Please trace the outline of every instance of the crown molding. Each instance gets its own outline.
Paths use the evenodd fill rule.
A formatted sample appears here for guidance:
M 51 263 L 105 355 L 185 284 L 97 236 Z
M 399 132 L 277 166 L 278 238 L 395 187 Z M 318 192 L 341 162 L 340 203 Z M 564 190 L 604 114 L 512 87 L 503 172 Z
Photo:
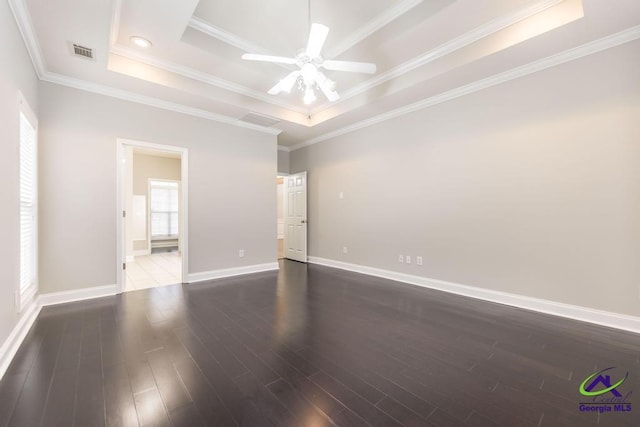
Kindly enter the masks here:
M 32 62 L 37 75 L 41 79 L 46 72 L 46 68 L 42 53 L 34 28 L 30 15 L 27 8 L 25 0 L 7 0 L 14 16 L 16 23 L 25 43 L 27 50 Z
M 232 33 L 214 25 L 198 17 L 192 16 L 188 23 L 188 27 L 201 32 L 209 36 L 248 53 L 256 53 L 273 55 L 274 53 L 260 46 L 240 37 L 234 33 Z M 298 67 L 280 63 L 275 63 L 274 65 L 290 71 L 298 68 Z
M 283 131 L 276 128 L 271 128 L 244 122 L 238 119 L 183 105 L 114 88 L 51 72 L 47 70 L 43 57 L 26 4 L 24 0 L 8 0 L 9 5 L 24 41 L 35 70 L 40 80 L 73 88 L 137 103 L 227 124 L 278 136 Z M 112 25 L 118 25 L 118 19 L 121 0 L 116 0 L 114 4 L 114 11 L 112 17 Z
M 327 58 L 333 58 L 348 50 L 380 29 L 404 14 L 408 12 L 418 5 L 424 2 L 424 0 L 402 0 L 384 11 L 372 19 L 359 29 L 349 35 L 340 43 L 335 47 L 329 50 L 326 55 Z M 201 32 L 243 51 L 248 52 L 267 54 L 274 54 L 264 48 L 233 33 L 216 26 L 200 18 L 193 16 L 188 23 L 188 27 Z
M 326 57 L 333 58 L 348 50 L 377 31 L 423 2 L 425 0 L 403 0 L 383 12 L 367 23 L 362 27 L 349 35 L 340 43 L 335 47 L 329 50 Z M 193 16 L 188 23 L 188 27 L 201 32 L 243 51 L 266 54 L 273 54 L 273 53 L 258 45 L 240 37 L 234 33 L 227 31 L 208 22 L 200 18 Z M 278 103 L 277 105 L 285 107 L 297 112 L 307 113 L 307 110 L 299 107 L 284 103 Z M 273 98 L 267 98 L 261 97 L 257 99 L 276 104 L 276 103 Z M 282 64 L 275 64 L 290 70 L 292 67 Z M 317 111 L 327 108 L 329 104 L 323 104 Z M 373 85 L 372 87 L 383 82 L 382 81 Z M 564 0 L 551 0 L 556 2 Z M 112 43 L 112 52 L 114 47 Z
M 337 45 L 326 52 L 326 58 L 334 58 L 347 51 L 388 24 L 411 10 L 423 2 L 425 0 L 402 0 L 382 12 L 357 30 L 348 35 L 344 40 Z
M 110 46 L 114 46 L 117 42 L 119 32 L 120 24 L 120 19 L 122 8 L 122 0 L 113 0 L 113 4 L 111 20 L 110 33 L 110 38 L 109 40 Z
M 118 44 L 119 23 L 123 0 L 114 0 L 113 10 L 111 20 L 110 43 L 110 53 L 114 54 L 192 79 L 236 93 L 290 110 L 302 113 L 307 113 L 306 109 L 285 102 L 275 97 L 269 96 L 265 93 L 253 90 L 220 78 L 215 77 L 210 74 L 202 72 L 151 56 Z M 236 47 L 248 51 L 262 52 L 266 53 L 264 49 L 210 24 L 205 21 L 193 16 L 188 22 L 188 26 Z
M 143 95 L 136 94 L 125 90 L 117 89 L 104 85 L 89 82 L 79 79 L 50 72 L 46 72 L 42 77 L 41 80 L 52 83 L 123 100 L 192 116 L 253 130 L 273 135 L 279 135 L 283 130 L 248 123 L 234 118 L 187 106 Z
M 143 54 L 127 47 L 120 45 L 115 45 L 110 48 L 110 53 L 114 54 L 139 62 L 198 81 L 232 92 L 249 97 L 277 106 L 293 111 L 306 114 L 307 110 L 297 106 L 288 103 L 276 97 L 274 97 L 262 92 L 253 90 L 241 85 L 231 82 L 227 80 L 215 77 L 210 74 L 199 71 L 151 56 Z
M 377 75 L 341 93 L 338 101 L 330 103 L 326 102 L 313 109 L 311 114 L 316 114 L 369 90 L 388 81 L 399 77 L 411 71 L 452 53 L 506 28 L 561 3 L 566 0 L 541 0 L 520 9 L 512 13 L 493 20 L 472 30 L 444 43 L 437 47 L 413 58 L 391 69 Z
M 290 147 L 291 151 L 293 151 L 373 125 L 458 98 L 497 85 L 553 67 L 605 50 L 636 40 L 640 38 L 640 25 L 622 31 L 559 53 L 463 86 L 451 90 L 370 118 L 319 136 Z
M 285 146 L 278 145 L 278 151 L 289 152 L 291 151 L 289 147 Z
M 240 37 L 234 33 L 225 30 L 193 15 L 188 22 L 188 27 L 203 33 L 207 35 L 239 49 L 245 52 L 268 54 L 273 54 L 264 48 L 247 40 Z

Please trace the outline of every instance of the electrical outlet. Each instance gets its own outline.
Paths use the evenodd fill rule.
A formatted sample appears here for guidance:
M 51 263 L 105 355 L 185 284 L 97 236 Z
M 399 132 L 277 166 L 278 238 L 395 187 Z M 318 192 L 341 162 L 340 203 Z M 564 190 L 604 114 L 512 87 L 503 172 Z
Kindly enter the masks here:
M 406 257 L 405 255 L 405 260 L 406 264 L 411 264 L 411 256 L 407 255 Z
M 348 249 L 345 245 L 343 248 L 343 250 L 342 248 L 344 254 L 347 254 L 348 253 Z
M 241 257 L 241 258 L 245 256 L 245 251 L 242 249 L 240 249 L 239 252 L 239 257 Z
M 417 256 L 416 259 L 416 263 L 418 266 L 422 266 L 423 264 L 423 257 L 421 256 Z
M 404 263 L 404 257 L 403 255 L 399 255 L 398 259 L 399 263 Z

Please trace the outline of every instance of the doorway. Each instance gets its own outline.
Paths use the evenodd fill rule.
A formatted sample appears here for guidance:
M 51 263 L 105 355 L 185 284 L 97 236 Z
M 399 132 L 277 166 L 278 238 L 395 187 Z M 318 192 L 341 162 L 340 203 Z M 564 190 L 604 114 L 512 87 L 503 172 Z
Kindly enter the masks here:
M 307 229 L 308 225 L 307 218 L 307 172 L 300 172 L 300 173 L 288 175 L 284 180 L 283 194 L 284 202 L 284 258 L 307 263 Z
M 118 144 L 118 246 L 118 288 L 120 292 L 173 284 L 185 283 L 187 278 L 187 238 L 187 190 L 188 164 L 186 148 L 119 139 Z

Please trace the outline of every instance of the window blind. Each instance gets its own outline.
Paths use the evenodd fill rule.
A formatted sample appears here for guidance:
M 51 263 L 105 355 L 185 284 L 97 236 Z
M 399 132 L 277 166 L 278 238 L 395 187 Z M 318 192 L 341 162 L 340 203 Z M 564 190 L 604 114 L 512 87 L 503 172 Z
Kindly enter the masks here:
M 150 183 L 151 225 L 151 238 L 157 238 L 161 237 L 178 238 L 179 226 L 178 216 L 179 204 L 178 182 L 152 181 Z

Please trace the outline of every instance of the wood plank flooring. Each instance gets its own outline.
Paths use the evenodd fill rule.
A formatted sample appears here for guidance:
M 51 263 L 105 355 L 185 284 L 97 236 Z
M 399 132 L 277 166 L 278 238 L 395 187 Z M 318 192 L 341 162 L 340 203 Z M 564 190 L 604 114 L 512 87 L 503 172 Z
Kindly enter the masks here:
M 193 285 L 176 285 L 136 291 L 111 297 L 44 308 L 0 384 L 0 426 L 306 426 L 310 427 L 331 426 L 640 426 L 640 339 L 638 335 L 319 266 L 281 260 L 281 270 Z M 632 412 L 580 413 L 578 403 L 586 399 L 578 393 L 579 384 L 594 371 L 612 366 L 611 382 L 628 371 L 628 378 L 618 390 L 632 393 L 627 401 L 634 404 Z

